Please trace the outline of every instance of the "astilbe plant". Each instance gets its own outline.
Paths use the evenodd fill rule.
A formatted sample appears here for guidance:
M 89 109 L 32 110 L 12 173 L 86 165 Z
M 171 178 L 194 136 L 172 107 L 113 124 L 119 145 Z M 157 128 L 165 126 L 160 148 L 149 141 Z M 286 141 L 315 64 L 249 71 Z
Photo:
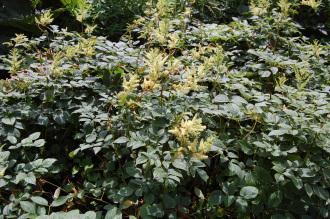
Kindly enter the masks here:
M 28 41 L 27 46 L 18 46 L 23 61 L 12 80 L 1 81 L 0 101 L 0 139 L 2 145 L 0 155 L 0 210 L 3 218 L 67 218 L 223 218 L 227 217 L 248 218 L 329 218 L 330 139 L 329 71 L 329 45 L 321 42 L 316 43 L 301 35 L 299 28 L 290 17 L 292 12 L 282 5 L 275 8 L 267 7 L 262 12 L 252 7 L 254 16 L 238 19 L 228 24 L 203 24 L 191 17 L 192 10 L 188 6 L 179 12 L 171 1 L 160 0 L 155 8 L 146 12 L 147 16 L 136 21 L 129 29 L 131 36 L 125 36 L 121 42 L 115 43 L 90 35 L 83 36 L 53 27 L 48 29 L 54 36 L 51 40 L 43 37 Z M 140 36 L 140 42 L 134 41 L 135 32 Z

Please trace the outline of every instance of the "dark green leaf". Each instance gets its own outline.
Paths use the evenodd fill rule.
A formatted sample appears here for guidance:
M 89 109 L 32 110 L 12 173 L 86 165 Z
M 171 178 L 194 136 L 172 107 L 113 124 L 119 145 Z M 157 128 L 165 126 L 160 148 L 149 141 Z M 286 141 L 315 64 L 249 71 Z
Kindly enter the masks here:
M 29 213 L 34 214 L 36 213 L 36 206 L 33 202 L 25 201 L 20 201 L 19 204 L 20 202 L 20 206 L 25 212 Z
M 48 206 L 48 201 L 42 197 L 38 196 L 32 196 L 31 199 L 33 202 L 39 205 L 44 206 Z
M 253 199 L 258 196 L 259 191 L 256 187 L 250 186 L 245 186 L 247 187 L 243 187 L 240 191 L 240 196 L 244 197 L 243 198 L 248 200 L 249 199 Z
M 13 126 L 15 124 L 16 118 L 12 118 L 14 117 L 10 118 L 3 118 L 2 117 L 1 122 L 7 125 Z
M 114 141 L 114 143 L 119 144 L 126 143 L 130 140 L 126 137 L 123 136 L 118 138 Z
M 56 207 L 64 205 L 71 197 L 71 195 L 67 195 L 65 196 L 61 196 L 54 200 L 51 204 L 52 207 Z
M 122 219 L 122 214 L 118 208 L 113 206 L 112 206 L 107 212 L 105 216 L 105 219 Z
M 119 191 L 118 194 L 124 197 L 127 197 L 133 194 L 134 190 L 130 187 L 128 186 L 124 186 L 126 187 L 122 187 Z

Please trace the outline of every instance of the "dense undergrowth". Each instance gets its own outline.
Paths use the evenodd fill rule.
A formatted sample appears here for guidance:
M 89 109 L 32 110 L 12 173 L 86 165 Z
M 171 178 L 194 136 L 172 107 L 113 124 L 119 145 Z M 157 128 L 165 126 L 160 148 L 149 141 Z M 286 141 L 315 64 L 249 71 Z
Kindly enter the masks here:
M 19 34 L 6 44 L 11 52 L 3 58 L 2 68 L 10 72 L 11 78 L 0 82 L 0 218 L 144 218 L 328 218 L 330 211 L 329 187 L 330 183 L 330 74 L 330 45 L 324 33 L 327 23 L 320 29 L 322 34 L 305 35 L 306 27 L 312 20 L 299 23 L 301 6 L 314 13 L 324 13 L 326 1 L 319 5 L 320 1 L 252 1 L 248 4 L 240 1 L 220 7 L 223 1 L 181 1 L 160 0 L 138 5 L 139 9 L 132 8 L 132 14 L 142 15 L 131 22 L 129 16 L 124 22 L 130 22 L 119 41 L 111 42 L 101 34 L 109 26 L 107 16 L 118 16 L 106 13 L 111 9 L 88 9 L 85 14 L 100 12 L 100 16 L 94 19 L 98 27 L 87 18 L 82 31 L 73 32 L 51 24 L 54 20 L 51 11 L 44 11 L 35 20 L 42 34 L 39 38 Z M 82 14 L 73 10 L 77 19 L 83 21 Z M 121 15 L 124 5 L 115 10 Z M 111 35 L 113 30 L 107 29 L 105 36 Z

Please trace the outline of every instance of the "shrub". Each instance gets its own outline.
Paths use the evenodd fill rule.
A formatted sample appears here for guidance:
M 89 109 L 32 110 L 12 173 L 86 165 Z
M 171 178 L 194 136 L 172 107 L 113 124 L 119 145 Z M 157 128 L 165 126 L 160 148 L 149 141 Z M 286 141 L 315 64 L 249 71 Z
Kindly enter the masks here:
M 0 141 L 2 145 L 0 155 L 0 209 L 4 218 L 62 218 L 66 217 L 87 218 L 265 218 L 329 218 L 329 179 L 330 173 L 329 152 L 330 113 L 329 64 L 329 45 L 300 36 L 300 26 L 293 22 L 289 12 L 282 8 L 253 8 L 254 16 L 234 20 L 228 24 L 204 24 L 191 18 L 191 9 L 187 7 L 177 14 L 175 5 L 163 0 L 130 27 L 130 34 L 115 44 L 100 37 L 70 33 L 52 26 L 46 34 L 54 38 L 42 37 L 30 40 L 21 35 L 11 41 L 12 53 L 5 61 L 13 76 L 11 80 L 1 81 L 0 98 Z M 140 37 L 139 41 L 133 38 L 136 32 Z

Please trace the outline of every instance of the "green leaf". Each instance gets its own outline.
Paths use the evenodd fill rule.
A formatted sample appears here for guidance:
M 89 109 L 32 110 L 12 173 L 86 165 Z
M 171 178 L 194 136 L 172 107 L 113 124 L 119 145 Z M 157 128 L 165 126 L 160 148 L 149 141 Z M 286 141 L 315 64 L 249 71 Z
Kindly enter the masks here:
M 165 194 L 163 197 L 163 203 L 166 209 L 167 208 L 174 208 L 176 205 L 176 200 L 174 198 L 173 199 L 171 195 Z
M 33 202 L 39 205 L 44 206 L 48 206 L 48 201 L 42 197 L 38 196 L 32 196 L 31 199 Z
M 229 168 L 230 174 L 231 175 L 236 175 L 241 178 L 245 177 L 244 176 L 243 172 L 240 166 L 234 163 L 235 162 L 230 162 L 229 165 L 228 170 Z
M 144 142 L 140 141 L 131 141 L 128 143 L 128 147 L 132 147 L 133 150 L 137 149 L 146 145 Z
M 227 195 L 223 197 L 225 198 L 223 200 L 225 207 L 228 207 L 234 202 L 235 198 L 235 197 L 231 195 Z
M 227 95 L 219 94 L 221 95 L 217 95 L 214 99 L 213 101 L 216 103 L 224 103 L 229 102 L 229 99 Z
M 36 178 L 33 172 L 29 172 L 24 179 L 24 180 L 26 183 L 36 185 Z
M 23 180 L 27 177 L 27 174 L 23 172 L 18 172 L 16 176 L 15 183 L 16 184 L 17 184 Z
M 105 219 L 122 219 L 122 214 L 118 208 L 113 206 L 112 206 L 107 212 L 105 216 Z
M 124 186 L 126 187 L 122 187 L 119 191 L 118 193 L 120 196 L 127 197 L 133 194 L 134 190 L 130 187 L 128 186 Z
M 241 103 L 247 104 L 248 103 L 245 99 L 240 96 L 234 95 L 236 96 L 232 96 L 232 98 L 231 102 L 235 103 L 236 104 L 243 104 Z
M 53 158 L 48 158 L 42 161 L 42 165 L 44 168 L 48 168 L 52 166 L 57 160 Z
M 53 198 L 56 199 L 59 197 L 61 191 L 61 187 L 58 187 L 55 191 L 53 195 Z
M 181 159 L 176 159 L 172 164 L 175 168 L 187 171 L 188 168 L 187 163 L 185 160 Z
M 279 214 L 274 214 L 273 216 L 272 214 L 270 218 L 273 219 L 286 219 L 285 215 Z
M 271 217 L 269 218 L 274 219 L 294 219 L 295 218 L 292 214 L 288 213 L 284 213 L 286 214 L 277 214 L 271 215 Z
M 79 151 L 82 149 L 78 148 L 76 149 L 73 151 L 72 151 L 68 154 L 70 158 L 74 158 L 79 152 Z
M 278 68 L 276 67 L 272 67 L 270 68 L 272 73 L 275 74 L 278 72 Z
M 66 122 L 66 116 L 62 110 L 57 110 L 53 116 L 53 118 L 57 124 L 62 125 L 64 125 Z
M 238 207 L 239 212 L 246 212 L 247 206 L 248 208 L 248 202 L 246 200 L 239 197 L 238 199 L 237 197 L 236 204 L 237 209 Z
M 37 140 L 32 144 L 36 147 L 43 147 L 45 144 L 46 143 L 44 139 L 39 139 Z
M 204 194 L 203 193 L 199 188 L 195 187 L 194 188 L 194 192 L 196 196 L 200 199 L 204 200 L 205 198 Z
M 222 201 L 221 191 L 217 190 L 216 190 L 212 192 L 208 198 L 208 201 L 209 205 L 213 206 L 215 205 L 219 205 L 223 202 Z
M 54 200 L 53 201 L 51 204 L 52 207 L 57 207 L 65 204 L 67 201 L 68 200 L 72 197 L 71 195 L 67 195 L 65 196 L 61 196 Z
M 47 211 L 45 207 L 39 206 L 37 208 L 37 213 L 35 214 L 40 215 L 46 215 L 47 213 Z
M 1 163 L 8 160 L 9 156 L 10 156 L 10 152 L 8 151 L 0 151 L 0 163 Z
M 13 126 L 15 124 L 16 118 L 12 117 L 13 118 L 2 118 L 1 122 L 7 125 Z
M 36 132 L 34 133 L 30 135 L 29 135 L 28 139 L 32 140 L 32 141 L 36 140 L 40 137 L 41 133 L 40 132 Z
M 154 204 L 153 205 L 145 204 L 141 206 L 140 211 L 141 215 L 143 219 L 146 219 L 153 218 L 149 216 L 151 216 L 161 218 L 164 216 L 164 212 L 162 208 L 158 205 Z
M 313 189 L 315 195 L 322 199 L 326 201 L 327 200 L 329 199 L 329 192 L 323 188 L 319 186 L 314 186 Z
M 126 173 L 130 176 L 135 177 L 137 178 L 141 176 L 141 174 L 139 170 L 140 169 L 135 168 L 137 167 L 131 166 L 127 166 L 125 169 Z
M 47 116 L 40 115 L 38 118 L 38 124 L 41 125 L 46 126 L 49 122 L 49 120 Z
M 7 135 L 7 140 L 12 144 L 16 144 L 17 142 L 17 140 L 15 136 L 10 136 L 12 135 L 8 136 Z
M 154 179 L 158 181 L 159 182 L 163 182 L 164 180 L 165 177 L 166 179 L 167 175 L 166 171 L 162 168 L 155 168 L 153 172 L 153 175 Z
M 313 191 L 312 187 L 308 184 L 306 184 L 304 185 L 305 189 L 305 190 L 308 196 L 311 197 L 313 195 Z
M 197 169 L 197 172 L 198 174 L 204 182 L 207 182 L 209 178 L 209 177 L 206 172 L 207 171 L 205 171 L 201 169 Z
M 149 204 L 153 204 L 155 200 L 155 195 L 151 193 L 148 193 L 144 195 L 144 203 Z
M 93 133 L 86 136 L 86 142 L 89 143 L 93 143 L 97 138 L 97 134 L 95 133 Z
M 95 212 L 93 211 L 89 211 L 85 213 L 83 217 L 85 219 L 96 219 L 97 216 Z
M 243 187 L 240 191 L 240 196 L 241 196 L 245 199 L 255 199 L 253 198 L 257 197 L 259 191 L 256 187 L 250 186 L 245 186 L 247 187 Z
M 114 141 L 114 143 L 119 144 L 126 143 L 130 140 L 126 137 L 123 136 L 118 138 Z
M 281 191 L 278 191 L 274 192 L 269 196 L 268 201 L 268 205 L 271 207 L 275 208 L 279 206 L 279 205 L 282 201 L 282 195 Z
M 301 180 L 300 178 L 293 176 L 290 177 L 290 178 L 293 183 L 294 184 L 296 188 L 300 190 L 303 186 L 302 178 Z
M 20 201 L 20 206 L 24 211 L 28 213 L 35 214 L 36 212 L 36 206 L 33 202 L 25 201 Z
M 288 131 L 284 129 L 279 129 L 281 130 L 274 130 L 269 133 L 268 136 L 280 136 L 286 134 Z
M 315 175 L 315 174 L 311 169 L 307 168 L 301 168 L 301 177 L 310 178 L 310 177 L 314 177 Z

